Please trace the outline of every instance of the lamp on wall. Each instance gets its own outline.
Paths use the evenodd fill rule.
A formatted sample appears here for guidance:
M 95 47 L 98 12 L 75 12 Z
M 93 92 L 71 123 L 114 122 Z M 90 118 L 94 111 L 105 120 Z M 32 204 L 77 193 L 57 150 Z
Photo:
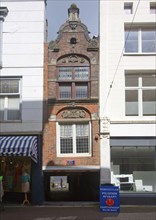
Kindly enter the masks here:
M 97 132 L 95 135 L 95 141 L 98 141 L 99 137 L 99 134 Z

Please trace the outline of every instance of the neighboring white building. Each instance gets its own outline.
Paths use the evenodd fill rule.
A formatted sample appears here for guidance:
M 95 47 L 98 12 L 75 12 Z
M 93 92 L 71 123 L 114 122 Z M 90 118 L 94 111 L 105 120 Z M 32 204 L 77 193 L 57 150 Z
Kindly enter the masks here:
M 154 195 L 156 192 L 156 3 L 154 0 L 134 1 L 125 0 L 115 1 L 101 0 L 100 3 L 100 109 L 101 131 L 101 183 L 107 183 L 111 182 L 120 187 L 120 191 L 124 193 L 139 194 Z
M 42 127 L 43 105 L 43 86 L 44 64 L 45 23 L 45 14 L 46 0 L 1 0 L 0 7 L 1 17 L 1 29 L 0 42 L 1 46 L 0 79 L 0 148 L 1 146 L 0 157 L 7 168 L 8 160 L 12 162 L 16 168 L 17 163 L 22 171 L 24 165 L 19 156 L 27 156 L 37 162 L 36 164 L 30 160 L 24 162 L 29 163 L 29 171 L 32 178 L 32 202 L 36 203 L 40 202 L 42 193 L 40 193 L 41 185 L 41 147 Z M 33 189 L 37 184 L 39 186 L 34 191 Z M 20 189 L 12 189 L 14 192 Z M 28 157 L 23 157 L 23 161 Z M 14 148 L 17 148 L 15 153 Z

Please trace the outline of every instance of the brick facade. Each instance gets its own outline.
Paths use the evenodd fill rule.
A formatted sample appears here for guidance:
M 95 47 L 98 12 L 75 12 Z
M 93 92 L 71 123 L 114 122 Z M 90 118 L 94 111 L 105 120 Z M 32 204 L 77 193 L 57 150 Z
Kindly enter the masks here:
M 98 102 L 99 102 L 99 44 L 97 37 L 90 38 L 87 27 L 79 20 L 79 10 L 75 4 L 72 4 L 68 11 L 69 18 L 67 20 L 59 29 L 57 40 L 49 42 L 48 48 L 45 44 L 45 66 L 44 89 L 44 117 L 43 140 L 43 168 L 45 191 L 45 196 L 46 200 L 97 200 L 98 198 L 100 163 L 99 140 L 99 118 L 98 114 L 99 108 Z M 61 127 L 67 125 L 72 129 L 72 137 L 68 138 L 61 139 L 60 137 Z M 87 139 L 84 133 L 80 130 L 80 140 L 78 134 L 74 130 L 78 126 L 87 127 Z M 63 84 L 63 92 L 68 93 L 70 87 L 70 97 L 62 97 L 60 91 Z M 64 186 L 69 186 L 68 190 L 65 193 L 62 187 L 62 181 L 66 182 Z M 68 152 L 71 146 L 71 138 L 72 140 L 72 153 Z M 79 98 L 77 91 L 81 93 L 82 97 Z M 66 149 L 68 151 L 62 154 L 62 150 Z M 68 131 L 66 128 L 65 134 L 68 135 Z M 63 72 L 58 74 L 58 70 Z M 63 149 L 61 143 L 63 139 Z M 78 142 L 79 148 L 77 146 L 77 138 Z M 87 140 L 87 149 L 85 145 Z M 74 138 L 74 131 L 76 136 Z
M 77 16 L 79 15 L 72 5 L 69 9 L 69 17 L 65 23 L 61 26 L 59 30 L 57 39 L 55 41 L 51 41 L 49 45 L 48 52 L 45 56 L 45 69 L 44 100 L 45 98 L 44 107 L 44 122 L 43 145 L 43 166 L 47 167 L 50 166 L 66 166 L 67 160 L 71 159 L 75 161 L 75 166 L 100 166 L 99 143 L 99 136 L 98 138 L 99 130 L 98 103 L 98 89 L 99 81 L 98 83 L 99 71 L 98 73 L 99 62 L 98 37 L 89 38 L 89 33 L 87 28 L 80 20 Z M 56 123 L 60 121 L 67 122 L 78 122 L 82 120 L 81 118 L 63 118 L 60 113 L 66 110 L 70 111 L 75 109 L 84 110 L 86 113 L 84 120 L 89 120 L 91 123 L 91 156 L 84 157 L 57 157 Z M 90 70 L 89 89 L 89 97 L 86 99 L 71 99 L 61 100 L 58 98 L 57 71 L 57 66 L 85 66 L 85 65 L 89 66 Z

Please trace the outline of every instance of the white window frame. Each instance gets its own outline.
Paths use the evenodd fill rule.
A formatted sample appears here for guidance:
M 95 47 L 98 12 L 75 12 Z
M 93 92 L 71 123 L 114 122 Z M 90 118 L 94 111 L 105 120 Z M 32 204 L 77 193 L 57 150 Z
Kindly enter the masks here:
M 128 91 L 138 91 L 138 115 L 126 115 L 126 107 L 125 110 L 125 116 L 128 117 L 146 117 L 146 115 L 143 115 L 143 91 L 147 91 L 145 90 L 149 91 L 156 90 L 156 85 L 155 87 L 153 86 L 143 86 L 142 83 L 142 78 L 144 74 L 140 74 L 139 78 L 138 79 L 138 86 L 133 86 L 127 87 L 129 86 L 125 86 L 125 92 Z M 153 116 L 155 117 L 156 115 L 155 115 L 151 114 L 153 115 L 148 115 L 148 117 L 152 117 Z M 139 75 L 139 73 L 135 73 L 137 74 L 133 74 L 134 76 Z M 126 97 L 125 99 L 125 106 L 126 104 Z M 126 79 L 126 76 L 129 74 L 126 74 L 125 77 Z M 154 73 L 153 73 L 154 75 L 156 74 Z
M 63 155 L 60 151 L 60 125 L 66 125 L 70 124 L 74 126 L 77 124 L 83 124 L 83 122 L 78 122 L 74 121 L 76 122 L 71 123 L 73 122 L 68 123 L 70 122 L 63 122 L 59 123 L 61 122 L 56 122 L 56 142 L 57 148 L 56 146 L 57 153 L 57 157 L 90 157 L 91 155 L 91 148 L 92 150 L 91 142 L 92 144 L 91 139 L 91 122 L 89 121 L 84 122 L 84 124 L 88 124 L 89 126 L 89 152 L 87 153 L 76 153 L 76 133 L 74 128 L 73 132 L 74 130 L 73 134 L 74 138 L 73 139 L 73 153 L 63 153 Z
M 19 81 L 19 92 L 17 93 L 0 93 L 0 97 L 4 97 L 4 118 L 2 119 L 0 119 L 0 121 L 5 122 L 16 121 L 20 121 L 22 117 L 21 116 L 21 81 L 22 81 L 21 77 L 14 77 L 16 78 L 10 77 L 9 78 L 7 77 L 8 78 L 2 77 L 0 79 L 0 84 L 2 79 L 9 80 L 13 80 L 15 79 Z M 19 96 L 19 119 L 13 119 L 9 120 L 8 117 L 8 111 L 9 111 L 8 107 L 8 103 L 9 97 L 13 97 L 11 96 Z
M 142 49 L 142 31 L 147 30 L 151 31 L 149 30 L 155 31 L 155 27 L 153 26 L 147 26 L 137 27 L 133 27 L 131 28 L 126 26 L 125 28 L 124 35 L 125 35 L 126 30 L 128 33 L 128 34 L 132 31 L 137 31 L 137 35 L 138 35 L 137 39 L 138 47 L 138 51 L 136 52 L 126 51 L 126 44 L 128 41 L 128 37 L 125 38 L 125 52 L 123 53 L 128 54 L 156 54 L 156 51 L 143 52 Z M 155 51 L 156 49 L 156 44 L 155 46 Z
M 125 2 L 124 5 L 124 13 L 127 15 L 133 14 L 133 3 L 131 2 Z
M 150 2 L 150 14 L 156 14 L 156 2 Z
M 3 24 L 2 20 L 0 20 L 0 70 L 2 67 L 2 34 Z
M 2 52 L 3 38 L 3 27 L 4 17 L 6 17 L 8 13 L 8 11 L 7 7 L 0 7 L 0 70 L 2 67 Z

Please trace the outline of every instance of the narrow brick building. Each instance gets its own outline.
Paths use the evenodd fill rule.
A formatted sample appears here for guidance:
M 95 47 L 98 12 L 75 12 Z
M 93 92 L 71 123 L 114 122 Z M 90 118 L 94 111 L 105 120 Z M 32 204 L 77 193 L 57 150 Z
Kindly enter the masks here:
M 79 8 L 73 3 L 68 10 L 68 18 L 65 23 L 61 26 L 58 32 L 58 36 L 56 40 L 50 42 L 47 55 L 47 65 L 45 69 L 45 83 L 44 122 L 43 145 L 43 170 L 44 178 L 45 200 L 57 201 L 61 200 L 74 201 L 94 201 L 98 200 L 98 194 L 100 175 L 99 133 L 98 98 L 99 93 L 98 88 L 99 83 L 98 80 L 99 74 L 98 70 L 99 66 L 99 46 L 97 37 L 90 38 L 88 29 L 81 21 L 79 17 Z

